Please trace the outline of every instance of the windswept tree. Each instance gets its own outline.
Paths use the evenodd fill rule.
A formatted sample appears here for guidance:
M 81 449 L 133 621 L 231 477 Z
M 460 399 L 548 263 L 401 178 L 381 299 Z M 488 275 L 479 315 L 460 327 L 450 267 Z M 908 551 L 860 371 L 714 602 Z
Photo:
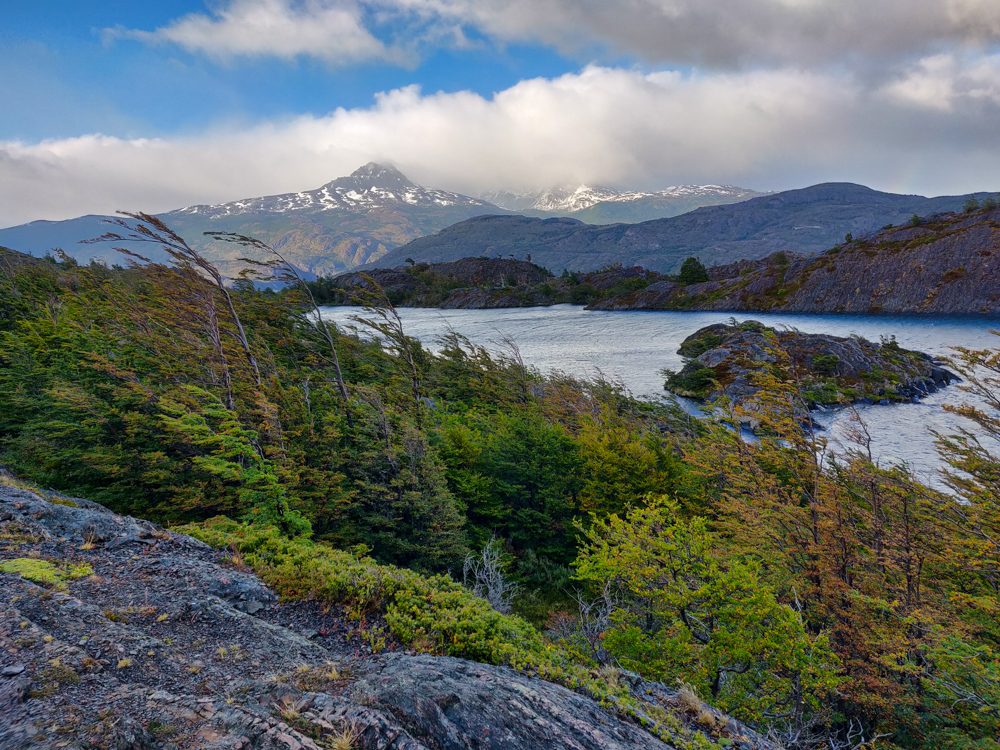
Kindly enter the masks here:
M 269 273 L 260 274 L 259 278 L 266 281 L 275 281 L 293 287 L 303 295 L 308 304 L 308 313 L 312 319 L 312 323 L 324 338 L 335 373 L 338 388 L 345 405 L 349 402 L 348 391 L 344 379 L 336 344 L 331 326 L 324 320 L 311 288 L 301 275 L 297 267 L 292 263 L 277 249 L 258 239 L 235 233 L 214 231 L 204 233 L 216 240 L 233 243 L 260 252 L 266 260 L 243 258 L 241 260 L 257 268 L 267 269 Z

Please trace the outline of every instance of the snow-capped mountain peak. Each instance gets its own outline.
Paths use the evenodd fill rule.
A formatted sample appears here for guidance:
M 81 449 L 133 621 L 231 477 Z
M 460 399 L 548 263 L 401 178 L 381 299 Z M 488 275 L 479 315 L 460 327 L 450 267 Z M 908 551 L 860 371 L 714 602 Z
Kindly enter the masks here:
M 485 201 L 454 193 L 421 187 L 408 179 L 396 168 L 372 162 L 358 169 L 349 176 L 336 179 L 315 190 L 246 199 L 222 204 L 189 206 L 172 213 L 201 215 L 213 219 L 244 214 L 300 212 L 313 213 L 327 211 L 365 212 L 396 207 L 430 208 L 451 207 L 482 208 L 485 213 L 495 207 Z
M 575 189 L 565 188 L 559 188 L 551 189 L 540 194 L 534 206 L 535 210 L 550 212 L 573 212 L 583 210 L 603 201 L 628 201 L 643 197 L 647 194 L 635 192 L 625 192 L 599 186 L 593 187 L 581 185 Z
M 674 186 L 653 192 L 625 191 L 599 186 L 581 185 L 577 187 L 558 187 L 543 191 L 496 191 L 481 195 L 483 199 L 508 210 L 517 211 L 537 211 L 570 214 L 590 208 L 599 203 L 626 203 L 648 199 L 702 199 L 708 202 L 731 202 L 757 196 L 757 192 L 728 185 L 692 185 Z
M 391 165 L 387 166 L 371 162 L 356 170 L 349 177 L 341 177 L 322 187 L 333 189 L 340 188 L 351 189 L 361 192 L 375 188 L 393 191 L 402 191 L 419 188 L 397 169 Z

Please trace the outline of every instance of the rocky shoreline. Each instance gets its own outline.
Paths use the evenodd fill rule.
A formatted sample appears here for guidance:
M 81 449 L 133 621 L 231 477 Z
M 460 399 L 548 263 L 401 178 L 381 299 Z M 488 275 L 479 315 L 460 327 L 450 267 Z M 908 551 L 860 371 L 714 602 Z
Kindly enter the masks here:
M 507 668 L 407 651 L 392 641 L 373 648 L 357 621 L 317 602 L 283 602 L 232 554 L 214 550 L 199 541 L 140 520 L 118 516 L 95 503 L 19 487 L 9 477 L 0 482 L 0 750 L 68 748 L 82 750 L 180 750 L 184 748 L 295 750 L 429 750 L 575 748 L 582 750 L 681 749 L 685 744 L 667 744 L 630 719 L 582 694 Z M 685 694 L 622 672 L 619 677 L 637 699 L 677 717 L 707 747 L 725 746 L 734 750 L 777 750 L 749 729 Z

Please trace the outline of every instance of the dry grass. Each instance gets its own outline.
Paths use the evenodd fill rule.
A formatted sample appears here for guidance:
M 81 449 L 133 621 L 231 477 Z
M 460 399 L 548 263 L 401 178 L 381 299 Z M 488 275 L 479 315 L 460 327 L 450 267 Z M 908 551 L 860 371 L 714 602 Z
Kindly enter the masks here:
M 230 544 L 229 553 L 230 553 L 226 559 L 233 567 L 242 572 L 252 572 L 252 570 L 246 563 L 242 554 L 236 546 L 235 544 Z
M 280 702 L 276 703 L 275 707 L 286 722 L 293 722 L 300 718 L 299 703 L 292 698 L 281 698 Z
M 338 734 L 331 735 L 324 738 L 323 743 L 327 750 L 353 750 L 357 738 L 359 733 L 354 725 L 345 725 Z
M 16 478 L 15 476 L 5 469 L 0 469 L 0 485 L 33 492 L 37 492 L 39 489 L 31 485 Z
M 695 720 L 697 724 L 712 730 L 716 726 L 718 717 L 711 711 L 704 707 L 698 714 Z
M 343 667 L 339 668 L 331 662 L 326 664 L 309 667 L 300 667 L 290 677 L 288 681 L 300 689 L 304 690 L 321 691 L 329 688 L 330 684 L 347 679 L 350 672 Z
M 676 694 L 676 698 L 681 708 L 681 709 L 696 715 L 700 714 L 704 708 L 704 704 L 693 687 L 685 683 L 681 683 L 680 687 Z
M 618 688 L 620 684 L 621 670 L 613 665 L 603 665 L 598 671 L 598 678 L 604 681 L 607 686 L 613 690 Z

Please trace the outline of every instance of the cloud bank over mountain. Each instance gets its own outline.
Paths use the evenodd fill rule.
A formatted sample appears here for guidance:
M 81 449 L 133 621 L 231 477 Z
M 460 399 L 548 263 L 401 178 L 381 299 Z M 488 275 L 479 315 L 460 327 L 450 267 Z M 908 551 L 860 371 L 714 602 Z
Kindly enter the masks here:
M 307 116 L 240 130 L 221 130 L 187 138 L 130 140 L 93 135 L 34 144 L 0 143 L 0 223 L 8 225 L 38 218 L 59 218 L 118 209 L 164 210 L 194 203 L 214 203 L 249 195 L 308 189 L 371 160 L 393 162 L 421 184 L 467 192 L 511 186 L 547 187 L 564 183 L 610 184 L 639 187 L 708 182 L 738 184 L 760 189 L 779 189 L 827 180 L 851 180 L 882 188 L 937 193 L 995 189 L 1000 171 L 995 129 L 999 107 L 1000 57 L 982 57 L 976 70 L 938 57 L 919 62 L 892 82 L 868 89 L 847 75 L 784 70 L 682 74 L 590 67 L 575 75 L 524 81 L 488 99 L 468 92 L 424 94 L 415 86 L 378 95 L 372 108 L 335 111 L 324 117 Z
M 333 71 L 357 64 L 414 65 L 433 50 L 538 43 L 584 59 L 605 60 L 564 75 L 528 77 L 491 95 L 462 90 L 439 92 L 414 84 L 376 94 L 372 105 L 269 118 L 218 125 L 201 131 L 139 138 L 93 134 L 41 142 L 0 141 L 0 226 L 123 209 L 156 211 L 314 187 L 369 161 L 393 163 L 422 184 L 471 194 L 498 189 L 545 189 L 555 185 L 585 183 L 646 190 L 677 184 L 731 183 L 759 190 L 780 190 L 823 181 L 860 181 L 878 189 L 936 194 L 1000 189 L 1000 151 L 995 130 L 1000 117 L 1000 3 L 990 0 L 643 0 L 230 0 L 147 29 L 111 31 L 111 44 L 151 44 L 158 49 L 182 49 L 222 66 L 261 65 L 260 59 L 277 58 L 284 65 L 326 64 Z M 612 57 L 630 55 L 634 65 Z

